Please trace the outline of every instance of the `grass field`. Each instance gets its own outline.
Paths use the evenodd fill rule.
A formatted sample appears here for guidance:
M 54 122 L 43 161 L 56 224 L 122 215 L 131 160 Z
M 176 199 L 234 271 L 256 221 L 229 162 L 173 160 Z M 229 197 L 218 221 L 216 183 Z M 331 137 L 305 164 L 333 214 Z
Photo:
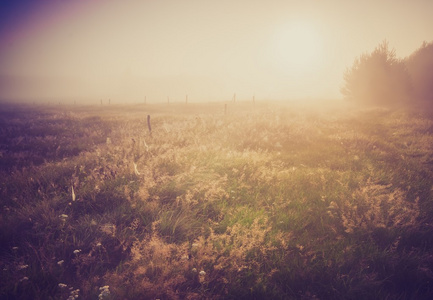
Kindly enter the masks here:
M 312 104 L 257 103 L 228 103 L 226 113 L 223 103 L 187 104 L 158 104 L 119 106 L 21 106 L 3 105 L 0 109 L 0 239 L 0 299 L 74 299 L 77 294 L 79 299 L 433 299 L 433 119 L 419 112 L 401 109 L 363 108 L 337 103 L 322 108 Z M 146 116 L 151 115 L 152 135 L 148 132 Z

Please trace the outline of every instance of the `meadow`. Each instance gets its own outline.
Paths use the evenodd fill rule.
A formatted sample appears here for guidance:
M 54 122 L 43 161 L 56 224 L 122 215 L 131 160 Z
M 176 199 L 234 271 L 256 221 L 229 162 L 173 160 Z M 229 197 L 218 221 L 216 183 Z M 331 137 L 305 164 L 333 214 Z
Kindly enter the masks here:
M 3 105 L 0 109 L 0 299 L 433 299 L 433 119 L 421 111 L 400 108 L 358 107 L 346 103 L 334 102 L 323 105 L 269 102 L 243 103 L 184 103 L 136 105 L 74 106 Z M 147 128 L 147 114 L 151 119 L 152 133 Z

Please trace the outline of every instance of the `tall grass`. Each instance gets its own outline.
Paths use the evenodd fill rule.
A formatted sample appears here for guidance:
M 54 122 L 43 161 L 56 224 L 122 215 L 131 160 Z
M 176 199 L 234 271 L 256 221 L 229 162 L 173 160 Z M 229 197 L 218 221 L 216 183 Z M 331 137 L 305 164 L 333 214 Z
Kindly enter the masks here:
M 70 297 L 113 299 L 231 299 L 398 298 L 428 299 L 432 297 L 433 264 L 432 145 L 433 121 L 418 112 L 399 110 L 340 108 L 317 109 L 273 103 L 237 104 L 228 106 L 226 115 L 222 104 L 155 105 L 103 108 L 73 108 L 68 112 L 52 109 L 31 110 L 20 107 L 14 114 L 2 114 L 0 188 L 2 211 L 0 218 L 0 265 L 2 274 L 0 297 L 6 299 L 66 299 Z M 152 113 L 152 137 L 147 131 L 146 116 Z

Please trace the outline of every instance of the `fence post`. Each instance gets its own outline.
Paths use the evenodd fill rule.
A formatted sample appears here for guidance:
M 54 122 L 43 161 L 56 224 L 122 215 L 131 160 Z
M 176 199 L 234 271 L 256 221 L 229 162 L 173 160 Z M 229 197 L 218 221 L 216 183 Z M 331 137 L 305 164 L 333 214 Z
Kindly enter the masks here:
M 148 128 L 150 135 L 151 136 L 152 136 L 151 127 L 150 119 L 150 115 L 148 115 L 147 118 L 147 122 Z

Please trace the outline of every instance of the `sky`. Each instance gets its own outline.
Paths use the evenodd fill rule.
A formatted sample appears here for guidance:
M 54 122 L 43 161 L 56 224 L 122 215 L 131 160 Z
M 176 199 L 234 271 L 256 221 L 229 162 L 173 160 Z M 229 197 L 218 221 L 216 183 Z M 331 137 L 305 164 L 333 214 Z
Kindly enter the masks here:
M 427 0 L 367 0 L 363 1 L 323 0 L 287 1 L 269 0 L 140 0 L 3 0 L 0 4 L 0 100 L 57 101 L 107 101 L 127 103 L 172 101 L 177 102 L 184 101 L 187 94 L 190 102 L 231 100 L 236 92 L 236 100 L 267 100 L 340 98 L 344 71 L 351 66 L 355 58 L 363 53 L 370 52 L 386 38 L 399 57 L 404 58 L 420 47 L 423 41 L 433 42 L 433 1 Z

